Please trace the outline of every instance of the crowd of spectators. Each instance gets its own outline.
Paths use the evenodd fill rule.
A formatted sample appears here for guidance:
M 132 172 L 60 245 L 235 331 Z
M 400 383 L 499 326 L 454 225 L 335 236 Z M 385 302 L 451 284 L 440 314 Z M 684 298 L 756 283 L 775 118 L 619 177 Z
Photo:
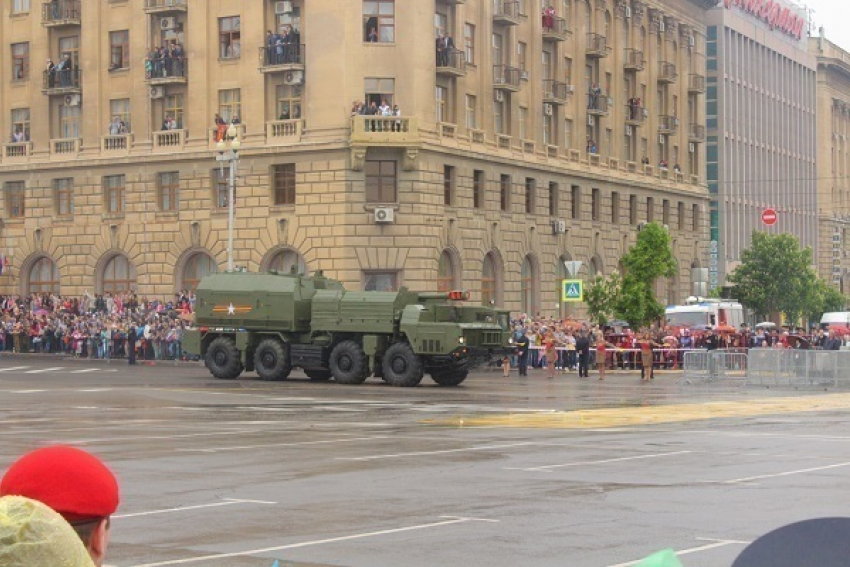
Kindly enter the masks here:
M 182 45 L 173 40 L 170 44 L 152 49 L 146 62 L 146 73 L 147 77 L 151 78 L 184 77 L 185 65 L 185 53 Z
M 268 65 L 276 65 L 297 63 L 302 62 L 300 35 L 299 31 L 291 26 L 287 25 L 282 29 L 282 33 L 274 33 L 270 30 L 267 30 L 264 62 Z

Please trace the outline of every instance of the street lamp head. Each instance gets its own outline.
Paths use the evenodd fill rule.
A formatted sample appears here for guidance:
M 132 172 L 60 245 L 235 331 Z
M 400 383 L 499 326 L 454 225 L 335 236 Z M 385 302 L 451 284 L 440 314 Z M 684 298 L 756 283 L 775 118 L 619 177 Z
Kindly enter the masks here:
M 230 124 L 228 128 L 226 133 L 228 138 L 232 139 L 237 137 L 237 130 L 234 124 Z
M 223 140 L 219 140 L 216 145 L 216 147 L 217 151 L 221 154 L 223 154 L 226 148 L 226 144 Z
M 239 139 L 238 138 L 234 138 L 230 143 L 230 147 L 233 152 L 238 152 L 241 147 L 241 143 Z

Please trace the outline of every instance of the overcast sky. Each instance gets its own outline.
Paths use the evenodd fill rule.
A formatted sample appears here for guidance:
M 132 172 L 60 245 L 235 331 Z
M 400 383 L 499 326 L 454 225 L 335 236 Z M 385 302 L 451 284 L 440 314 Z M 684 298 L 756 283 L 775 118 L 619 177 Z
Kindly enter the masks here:
M 845 0 L 805 0 L 800 2 L 805 4 L 814 10 L 814 21 L 816 25 L 814 35 L 817 35 L 817 26 L 821 25 L 825 27 L 825 37 L 850 52 L 850 4 Z

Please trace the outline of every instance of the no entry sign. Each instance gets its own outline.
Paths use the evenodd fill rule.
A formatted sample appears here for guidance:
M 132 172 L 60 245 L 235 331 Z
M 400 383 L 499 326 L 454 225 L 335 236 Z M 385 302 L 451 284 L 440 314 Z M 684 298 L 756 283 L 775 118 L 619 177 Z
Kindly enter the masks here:
M 777 212 L 773 209 L 765 209 L 762 214 L 762 223 L 768 226 L 772 226 L 776 224 L 777 220 Z

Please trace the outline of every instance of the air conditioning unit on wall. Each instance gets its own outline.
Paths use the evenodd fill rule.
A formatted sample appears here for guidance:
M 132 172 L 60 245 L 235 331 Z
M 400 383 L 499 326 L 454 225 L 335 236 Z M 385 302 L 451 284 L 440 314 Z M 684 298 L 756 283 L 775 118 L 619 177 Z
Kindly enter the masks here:
M 552 116 L 554 111 L 553 106 L 554 105 L 546 103 L 545 105 L 544 103 L 544 115 L 548 116 Z
M 293 10 L 292 2 L 287 0 L 275 2 L 275 15 L 290 14 Z
M 381 224 L 392 223 L 394 222 L 394 209 L 390 207 L 377 207 L 374 211 L 374 221 Z
M 160 29 L 168 31 L 169 30 L 174 30 L 177 26 L 177 18 L 173 17 L 165 17 L 160 20 Z
M 150 88 L 149 94 L 151 99 L 160 99 L 164 97 L 164 87 L 159 86 L 155 86 Z
M 66 95 L 64 99 L 64 106 L 79 106 L 81 102 L 81 95 Z

